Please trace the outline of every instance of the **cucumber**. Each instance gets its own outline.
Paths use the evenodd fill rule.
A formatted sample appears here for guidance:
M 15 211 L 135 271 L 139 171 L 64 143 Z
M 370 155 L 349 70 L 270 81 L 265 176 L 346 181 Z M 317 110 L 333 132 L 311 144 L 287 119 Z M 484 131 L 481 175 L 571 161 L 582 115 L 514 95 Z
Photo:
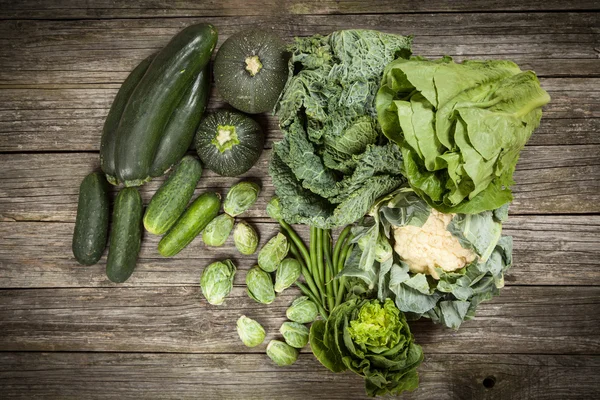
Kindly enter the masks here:
M 189 201 L 193 195 L 195 188 L 202 174 L 202 167 L 199 161 L 195 158 L 191 156 L 185 156 L 174 171 L 153 196 L 146 210 L 143 221 L 145 229 L 149 232 L 156 235 L 161 235 L 167 232 L 174 224 L 184 211 Z
M 150 169 L 170 117 L 194 79 L 207 65 L 216 44 L 217 32 L 211 24 L 198 24 L 186 28 L 176 35 L 156 56 L 133 92 L 123 112 L 116 136 L 115 158 L 117 179 L 127 186 L 139 186 L 150 179 Z
M 210 71 L 208 65 L 197 77 L 184 96 L 170 118 L 155 156 L 150 171 L 150 176 L 155 177 L 162 176 L 183 157 L 192 142 L 201 118 L 205 110 L 208 98 L 210 86 Z
M 72 250 L 75 257 L 78 262 L 83 265 L 92 265 L 98 262 L 102 255 L 105 249 L 107 241 L 109 214 L 109 207 L 108 184 L 103 174 L 95 172 L 86 176 L 83 180 L 80 186 L 77 213 L 72 245 Z
M 104 123 L 100 149 L 100 161 L 102 170 L 106 175 L 108 181 L 114 185 L 118 184 L 116 176 L 115 156 L 116 133 L 124 109 L 132 93 L 145 73 L 156 54 L 152 54 L 138 65 L 128 76 L 117 93 Z
M 166 257 L 174 256 L 189 244 L 206 226 L 210 221 L 216 217 L 220 208 L 220 196 L 216 193 L 210 191 L 199 196 L 190 206 L 169 231 L 161 240 L 158 246 L 158 250 L 160 254 Z
M 136 188 L 124 188 L 118 194 L 115 201 L 112 220 L 112 225 L 110 237 L 110 244 L 106 269 L 107 276 L 112 282 L 119 283 L 125 282 L 131 275 L 135 267 L 141 245 L 143 204 L 140 194 Z

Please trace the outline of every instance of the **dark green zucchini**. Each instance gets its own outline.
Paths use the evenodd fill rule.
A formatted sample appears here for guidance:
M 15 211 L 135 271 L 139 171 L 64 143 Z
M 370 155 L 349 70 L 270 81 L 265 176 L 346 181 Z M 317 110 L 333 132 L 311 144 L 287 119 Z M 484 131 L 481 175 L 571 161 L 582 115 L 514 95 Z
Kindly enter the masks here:
M 167 258 L 175 255 L 188 245 L 218 214 L 220 207 L 220 196 L 216 193 L 210 191 L 199 196 L 189 207 L 176 223 L 162 239 L 159 243 L 158 248 L 159 253 Z
M 141 244 L 143 203 L 140 194 L 136 188 L 124 188 L 117 195 L 114 206 L 110 239 L 110 244 L 106 269 L 107 277 L 113 282 L 120 283 L 124 282 L 130 277 L 134 270 L 140 249 Z
M 133 92 L 126 106 L 117 130 L 115 161 L 117 178 L 127 186 L 139 186 L 150 179 L 150 172 L 157 150 L 170 117 L 194 79 L 208 64 L 217 39 L 217 30 L 211 24 L 198 24 L 186 28 L 176 35 L 156 56 Z
M 177 107 L 173 112 L 166 127 L 159 145 L 150 170 L 150 176 L 155 177 L 162 176 L 183 157 L 192 142 L 201 118 L 205 110 L 208 98 L 210 86 L 210 70 L 208 66 L 199 74 L 182 99 Z
M 77 213 L 72 245 L 72 250 L 75 257 L 78 262 L 83 265 L 92 265 L 98 262 L 106 248 L 108 230 L 109 214 L 109 207 L 108 184 L 102 173 L 95 172 L 86 176 L 83 180 L 80 186 Z
M 146 230 L 155 235 L 161 235 L 167 232 L 174 224 L 184 211 L 195 190 L 197 184 L 202 174 L 202 167 L 199 161 L 195 157 L 189 156 L 185 156 L 169 177 L 153 196 L 146 210 L 143 221 Z
M 117 93 L 104 123 L 100 149 L 100 161 L 102 170 L 106 175 L 108 181 L 114 185 L 118 184 L 116 176 L 115 157 L 116 132 L 124 109 L 133 91 L 145 73 L 156 54 L 152 54 L 138 65 L 128 76 Z

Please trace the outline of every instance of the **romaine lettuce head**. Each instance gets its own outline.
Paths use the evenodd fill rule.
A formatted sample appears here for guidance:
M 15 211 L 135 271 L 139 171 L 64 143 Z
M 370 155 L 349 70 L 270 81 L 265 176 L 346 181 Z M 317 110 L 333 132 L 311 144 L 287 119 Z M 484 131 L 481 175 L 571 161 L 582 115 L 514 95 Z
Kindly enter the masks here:
M 282 217 L 288 222 L 308 224 L 322 228 L 328 228 L 350 224 L 364 215 L 378 198 L 392 191 L 406 181 L 401 175 L 402 155 L 398 146 L 387 142 L 378 125 L 375 98 L 385 65 L 397 57 L 409 57 L 411 38 L 368 30 L 345 30 L 334 32 L 330 35 L 298 38 L 290 48 L 290 77 L 283 92 L 276 112 L 284 135 L 283 140 L 275 144 L 269 171 L 280 201 Z
M 463 321 L 473 318 L 477 305 L 497 294 L 504 284 L 504 274 L 512 264 L 512 238 L 501 235 L 503 222 L 507 216 L 507 205 L 493 211 L 486 211 L 476 214 L 442 214 L 430 207 L 410 188 L 401 188 L 376 202 L 370 217 L 366 218 L 353 228 L 355 247 L 346 261 L 342 275 L 362 279 L 368 287 L 377 291 L 379 299 L 394 298 L 399 309 L 413 317 L 425 316 L 454 329 L 458 328 Z M 376 251 L 382 238 L 387 240 L 394 249 L 394 256 L 388 259 L 378 259 Z
M 365 380 L 366 393 L 371 396 L 390 394 L 398 395 L 404 391 L 415 389 L 418 385 L 418 374 L 416 370 L 423 360 L 422 348 L 414 343 L 406 318 L 390 298 L 383 301 L 352 299 L 334 308 L 327 321 L 318 320 L 311 325 L 310 338 L 311 347 L 316 358 L 326 367 L 335 373 L 348 369 L 362 376 Z
M 465 61 L 460 64 L 454 63 L 449 56 L 440 60 L 430 61 L 419 58 L 394 60 L 385 69 L 376 101 L 378 120 L 385 135 L 401 146 L 404 165 L 404 173 L 411 187 L 431 206 L 444 213 L 457 213 L 474 214 L 497 208 L 513 200 L 509 187 L 514 183 L 512 177 L 520 152 L 533 132 L 539 125 L 542 113 L 541 107 L 550 101 L 549 95 L 542 89 L 536 76 L 532 71 L 523 72 L 511 61 Z

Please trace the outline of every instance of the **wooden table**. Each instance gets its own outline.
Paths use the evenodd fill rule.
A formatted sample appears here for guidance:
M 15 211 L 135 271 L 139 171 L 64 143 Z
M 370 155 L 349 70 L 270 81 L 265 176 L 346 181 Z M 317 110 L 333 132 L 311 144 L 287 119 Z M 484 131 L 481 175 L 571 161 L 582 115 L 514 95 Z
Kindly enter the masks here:
M 98 149 L 102 123 L 121 82 L 138 62 L 167 43 L 170 37 L 189 24 L 206 21 L 218 27 L 221 42 L 239 29 L 255 25 L 271 29 L 286 39 L 347 28 L 370 28 L 415 35 L 414 52 L 431 58 L 447 54 L 460 59 L 508 58 L 537 73 L 553 100 L 546 106 L 542 123 L 523 152 L 515 176 L 515 198 L 505 232 L 515 237 L 515 265 L 506 277 L 506 287 L 500 296 L 480 307 L 477 318 L 453 332 L 420 320 L 412 328 L 427 357 L 420 369 L 421 387 L 404 399 L 573 399 L 598 398 L 600 391 L 600 39 L 600 3 L 593 0 L 572 2 L 560 0 L 399 1 L 315 0 L 281 2 L 274 0 L 191 1 L 78 1 L 0 0 L 0 313 L 0 398 L 49 398 L 354 399 L 364 397 L 363 381 L 352 374 L 329 374 L 305 348 L 295 366 L 277 369 L 264 354 L 265 346 L 247 350 L 235 333 L 235 321 L 241 313 L 262 321 L 269 339 L 276 337 L 287 306 L 299 292 L 289 289 L 270 306 L 256 304 L 245 294 L 244 275 L 255 260 L 238 256 L 230 241 L 221 249 L 204 248 L 199 239 L 172 260 L 159 257 L 156 237 L 145 235 L 137 271 L 126 284 L 114 285 L 105 278 L 105 259 L 91 268 L 77 265 L 70 250 L 79 182 L 98 165 Z M 212 259 L 233 257 L 240 268 L 231 297 L 223 307 L 210 307 L 201 296 L 198 283 L 201 270 Z M 246 175 L 260 178 L 265 189 L 247 219 L 260 229 L 262 244 L 278 230 L 263 209 L 274 190 L 266 171 L 272 143 L 282 137 L 272 116 L 260 118 L 269 131 L 266 149 L 257 166 Z M 225 190 L 236 181 L 206 172 L 197 190 Z M 146 202 L 160 184 L 160 179 L 141 188 Z M 215 94 L 210 108 L 222 106 Z

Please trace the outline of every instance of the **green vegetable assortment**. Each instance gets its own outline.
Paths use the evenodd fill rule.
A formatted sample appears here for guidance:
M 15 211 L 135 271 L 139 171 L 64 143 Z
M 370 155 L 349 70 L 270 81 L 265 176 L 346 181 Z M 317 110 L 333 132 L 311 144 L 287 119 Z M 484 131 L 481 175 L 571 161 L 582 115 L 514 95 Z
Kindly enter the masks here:
M 512 197 L 513 174 L 522 149 L 540 123 L 543 107 L 551 100 L 534 73 L 505 60 L 455 62 L 449 57 L 431 61 L 411 54 L 412 38 L 373 30 L 347 30 L 301 38 L 287 46 L 272 32 L 253 28 L 233 35 L 220 46 L 214 65 L 214 76 L 219 95 L 235 108 L 251 114 L 274 110 L 284 137 L 274 143 L 268 168 L 276 193 L 267 204 L 266 212 L 281 228 L 259 249 L 259 234 L 245 218 L 262 198 L 260 185 L 246 175 L 260 158 L 266 140 L 261 124 L 246 114 L 221 109 L 204 116 L 210 90 L 210 59 L 218 38 L 214 26 L 200 23 L 183 29 L 164 48 L 142 61 L 124 81 L 108 113 L 102 132 L 99 172 L 90 173 L 81 183 L 72 250 L 76 260 L 84 266 L 98 263 L 106 247 L 110 213 L 108 183 L 126 186 L 117 193 L 113 209 L 106 275 L 111 282 L 123 283 L 134 273 L 142 238 L 142 224 L 150 234 L 162 235 L 157 250 L 162 257 L 174 257 L 201 234 L 206 252 L 233 250 L 240 254 L 209 263 L 200 274 L 200 291 L 210 305 L 222 305 L 233 290 L 237 267 L 231 259 L 250 256 L 255 265 L 245 272 L 246 292 L 262 316 L 270 303 L 282 302 L 281 292 L 303 294 L 288 303 L 279 335 L 262 348 L 276 366 L 292 366 L 307 343 L 321 364 L 334 373 L 350 370 L 363 378 L 368 396 L 395 395 L 418 388 L 423 351 L 415 342 L 407 321 L 424 317 L 454 330 L 475 316 L 478 305 L 498 294 L 504 283 L 504 275 L 512 265 L 512 238 L 501 233 Z M 269 332 L 276 329 L 242 314 L 236 323 L 238 337 L 246 347 L 263 346 Z M 227 191 L 222 205 L 220 192 L 202 191 L 191 201 L 202 180 L 203 167 L 225 177 L 243 177 Z M 145 211 L 138 186 L 175 168 L 152 197 Z M 308 224 L 306 245 L 292 224 Z M 198 157 L 185 155 L 193 141 Z

